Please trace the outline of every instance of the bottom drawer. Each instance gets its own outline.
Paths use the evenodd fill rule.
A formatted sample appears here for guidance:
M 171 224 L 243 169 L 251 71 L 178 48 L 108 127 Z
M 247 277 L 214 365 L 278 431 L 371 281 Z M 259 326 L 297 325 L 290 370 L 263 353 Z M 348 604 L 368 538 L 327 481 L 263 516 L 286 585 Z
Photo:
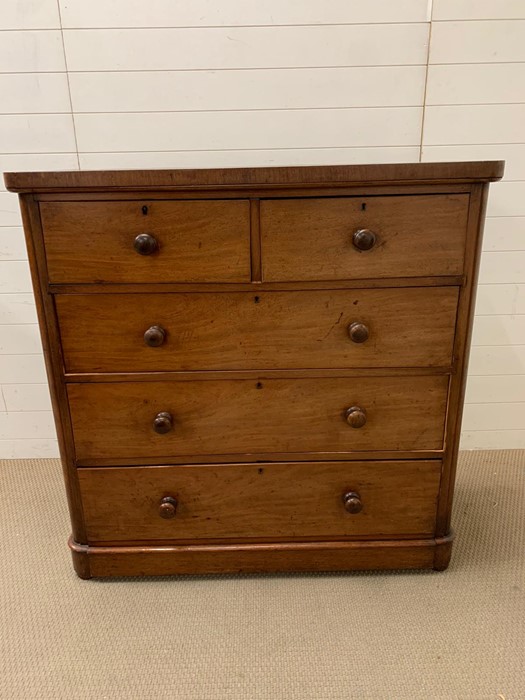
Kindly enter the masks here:
M 395 536 L 433 536 L 442 463 L 436 460 L 421 461 L 396 461 L 230 464 L 226 465 L 82 468 L 78 471 L 89 544 L 110 544 L 142 542 L 175 543 L 208 540 L 264 541 L 387 538 Z

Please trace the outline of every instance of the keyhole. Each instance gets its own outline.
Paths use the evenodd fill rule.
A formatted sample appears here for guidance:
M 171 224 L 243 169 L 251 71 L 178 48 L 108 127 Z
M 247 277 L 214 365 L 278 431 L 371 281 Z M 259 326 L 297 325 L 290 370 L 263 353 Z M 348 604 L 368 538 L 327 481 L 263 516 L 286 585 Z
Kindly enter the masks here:
M 260 298 L 259 296 L 255 296 L 254 299 L 254 303 L 258 304 L 260 302 Z
M 366 203 L 363 202 L 361 205 L 361 210 L 364 211 L 366 210 Z
M 148 206 L 144 205 L 143 207 L 142 205 L 142 213 L 144 216 L 148 214 Z

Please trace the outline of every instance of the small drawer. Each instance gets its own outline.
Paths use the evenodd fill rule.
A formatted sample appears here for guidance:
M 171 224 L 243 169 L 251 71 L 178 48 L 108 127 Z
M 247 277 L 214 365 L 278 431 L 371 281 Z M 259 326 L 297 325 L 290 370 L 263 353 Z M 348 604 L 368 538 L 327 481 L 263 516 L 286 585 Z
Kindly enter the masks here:
M 43 202 L 40 207 L 50 283 L 83 283 L 108 282 L 112 283 L 205 282 L 245 282 L 251 280 L 250 257 L 250 215 L 248 201 L 222 200 L 185 201 L 141 200 L 137 201 Z
M 439 460 L 425 461 L 383 462 L 210 465 L 169 467 L 85 468 L 78 471 L 89 544 L 101 544 L 154 541 L 172 543 L 205 540 L 233 539 L 244 541 L 261 539 L 269 540 L 387 538 L 393 536 L 430 537 L 434 532 L 441 464 Z
M 429 287 L 423 288 L 369 289 L 290 292 L 228 293 L 120 294 L 58 295 L 56 299 L 66 370 L 70 372 L 103 372 L 197 370 L 405 367 L 449 367 L 451 363 L 458 294 L 456 287 Z
M 465 194 L 447 195 L 387 196 L 266 200 L 261 202 L 260 210 L 263 276 L 264 281 L 338 280 L 352 279 L 461 275 L 463 270 L 469 196 Z
M 165 462 L 182 461 L 190 455 L 246 455 L 251 454 L 415 450 L 442 450 L 448 385 L 448 375 L 433 376 L 359 377 L 214 380 L 174 380 L 170 381 L 74 383 L 67 385 L 77 461 L 88 466 L 90 460 L 123 460 L 133 463 L 154 459 Z

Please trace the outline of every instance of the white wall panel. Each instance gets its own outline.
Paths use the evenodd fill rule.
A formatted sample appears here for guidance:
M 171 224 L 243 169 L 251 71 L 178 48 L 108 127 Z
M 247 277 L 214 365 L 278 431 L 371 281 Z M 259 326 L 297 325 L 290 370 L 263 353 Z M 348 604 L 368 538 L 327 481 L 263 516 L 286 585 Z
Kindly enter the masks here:
M 51 29 L 60 27 L 59 11 L 57 1 L 55 0 L 7 0 L 2 3 L 0 15 L 0 30 L 27 29 Z
M 486 376 L 507 374 L 510 375 L 521 375 L 525 374 L 525 346 L 476 346 L 471 348 L 469 367 L 469 375 L 472 376 L 482 375 Z
M 525 242 L 525 216 L 520 217 L 510 216 L 504 216 L 500 217 L 490 217 L 486 219 L 483 240 L 483 250 L 490 251 L 519 251 L 523 249 Z
M 488 19 L 525 19 L 525 3 L 521 0 L 433 0 L 433 9 L 432 16 L 433 20 L 465 20 Z
M 298 165 L 326 165 L 360 163 L 413 162 L 418 160 L 419 146 L 410 147 L 364 147 L 354 148 L 348 147 L 293 149 L 225 150 L 138 152 L 115 152 L 80 153 L 80 161 L 82 169 L 185 168 L 289 166 Z
M 0 364 L 0 385 L 11 384 L 36 384 L 46 382 L 47 380 L 43 355 L 26 355 L 19 354 L 2 356 Z
M 27 253 L 23 231 L 23 227 L 19 226 L 13 227 L 0 225 L 0 256 L 0 260 L 4 261 L 9 260 L 27 260 Z M 2 214 L 0 211 L 0 224 L 2 220 Z M 0 198 L 0 207 L 1 205 L 1 196 Z
M 504 315 L 525 314 L 525 284 L 480 284 L 477 291 L 476 308 L 476 315 Z
M 245 25 L 344 24 L 422 22 L 429 19 L 428 0 L 366 0 L 332 0 L 322 3 L 317 0 L 266 0 L 262 2 L 258 0 L 193 0 L 189 2 L 175 2 L 171 0 L 150 0 L 146 3 L 142 0 L 88 0 L 60 0 L 63 26 L 78 28 L 134 27 L 138 28 L 149 27 L 239 26 Z
M 515 315 L 511 316 L 505 315 L 482 315 L 475 318 L 472 337 L 472 344 L 477 346 L 496 345 L 525 345 L 525 315 Z
M 0 261 L 0 294 L 7 293 L 32 292 L 31 280 L 28 261 Z
M 457 106 L 427 106 L 425 112 L 424 140 L 426 145 L 477 144 L 486 143 L 501 144 L 522 143 L 524 138 L 523 127 L 525 120 L 525 104 L 513 105 L 479 105 Z
M 70 152 L 76 150 L 72 116 L 67 114 L 26 114 L 24 115 L 0 115 L 0 150 L 4 153 L 27 153 L 38 152 L 43 153 Z
M 7 411 L 51 411 L 51 401 L 49 389 L 46 383 L 40 384 L 6 385 L 2 386 L 2 393 Z
M 499 430 L 469 431 L 462 431 L 460 449 L 467 450 L 493 450 L 505 448 L 510 449 L 525 449 L 525 430 Z
M 522 282 L 525 277 L 525 250 L 520 251 L 490 252 L 482 252 L 479 276 L 479 282 L 482 284 L 505 284 L 514 282 L 518 283 Z
M 0 355 L 16 355 L 20 353 L 27 354 L 40 354 L 42 351 L 42 347 L 39 330 L 37 324 L 11 324 L 9 325 L 0 325 Z
M 65 64 L 61 32 L 57 31 L 6 31 L 1 33 L 0 48 L 0 73 L 23 72 L 34 72 L 45 71 L 56 72 L 65 71 Z
M 0 92 L 2 99 L 0 106 L 2 113 L 49 113 L 70 112 L 70 104 L 67 77 L 66 73 L 11 73 L 9 74 L 0 74 Z
M 509 182 L 501 181 L 498 185 L 490 194 L 487 209 L 487 215 L 491 217 L 520 217 L 525 216 L 525 181 L 515 181 Z
M 0 440 L 17 439 L 23 439 L 29 436 L 34 439 L 51 438 L 56 438 L 56 432 L 51 411 L 32 411 L 28 410 L 23 412 L 12 412 L 4 414 L 0 413 Z
M 10 193 L 4 191 L 0 191 L 0 227 L 17 227 L 21 226 L 22 221 L 17 198 Z
M 506 103 L 525 102 L 525 63 L 508 64 L 504 63 L 484 63 L 480 64 L 438 65 L 429 65 L 426 104 L 431 105 Z
M 525 395 L 525 375 L 503 375 L 501 376 L 471 376 L 468 380 L 466 390 L 466 403 L 472 403 L 482 404 L 491 403 L 522 403 Z
M 319 110 L 262 111 L 123 114 L 78 114 L 75 119 L 79 151 L 99 151 L 176 150 L 286 148 L 353 146 L 385 146 L 416 145 L 421 121 L 421 108 L 401 107 L 402 108 Z
M 522 430 L 525 423 L 525 403 L 494 403 L 488 408 L 483 404 L 469 404 L 465 405 L 462 428 L 467 431 L 471 430 L 475 431 L 482 430 Z
M 261 70 L 126 72 L 71 73 L 70 80 L 73 107 L 76 112 L 97 112 L 227 110 L 338 107 L 372 107 L 422 105 L 426 70 L 424 66 L 388 66 L 384 67 L 321 68 Z
M 489 22 L 485 21 L 457 22 L 435 22 L 432 27 L 432 40 L 430 50 L 430 64 L 478 63 L 491 62 L 516 62 L 525 61 L 525 20 L 495 20 Z
M 59 457 L 58 443 L 56 439 L 43 439 L 24 438 L 16 440 L 0 440 L 0 453 L 3 459 L 42 458 L 55 458 Z
M 191 29 L 99 30 L 65 30 L 64 36 L 69 71 L 162 70 L 184 69 L 269 68 L 411 64 L 425 64 L 427 52 L 428 24 L 336 25 L 322 26 L 215 28 Z
M 32 293 L 24 293 L 12 294 L 4 293 L 0 295 L 0 324 L 32 324 L 37 323 L 37 318 L 35 301 Z

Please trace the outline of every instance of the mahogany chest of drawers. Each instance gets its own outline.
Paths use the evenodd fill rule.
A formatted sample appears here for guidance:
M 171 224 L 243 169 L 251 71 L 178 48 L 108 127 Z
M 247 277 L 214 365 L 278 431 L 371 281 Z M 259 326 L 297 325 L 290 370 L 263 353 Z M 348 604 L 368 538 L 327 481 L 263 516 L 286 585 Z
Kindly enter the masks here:
M 420 568 L 445 569 L 451 554 L 450 518 L 481 235 L 488 183 L 503 176 L 501 162 L 209 170 L 24 173 L 6 174 L 7 188 L 19 192 L 72 522 L 71 548 L 75 568 L 80 577 L 188 573 Z

